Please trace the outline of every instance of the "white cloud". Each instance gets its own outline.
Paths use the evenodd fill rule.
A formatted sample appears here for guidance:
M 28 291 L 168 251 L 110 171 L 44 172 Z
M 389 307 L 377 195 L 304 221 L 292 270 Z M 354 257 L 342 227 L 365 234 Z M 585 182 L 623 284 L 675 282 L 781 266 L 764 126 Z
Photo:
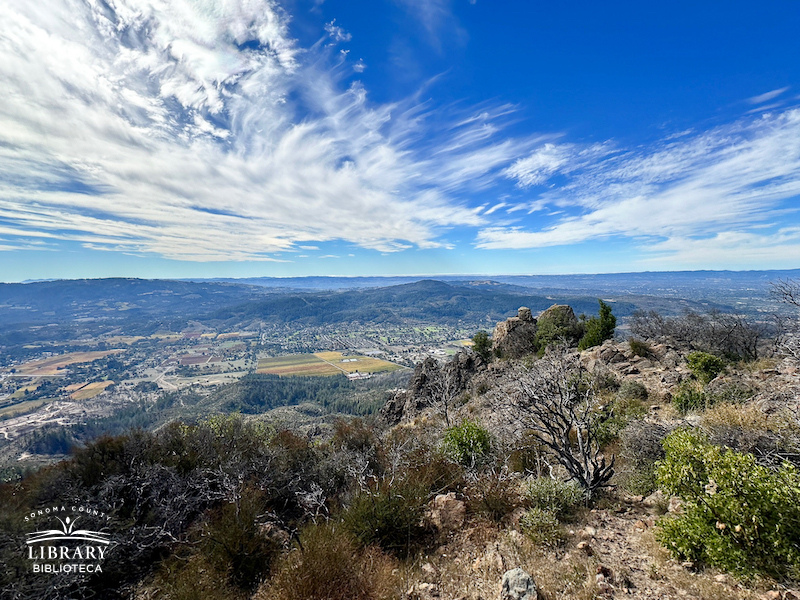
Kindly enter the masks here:
M 748 98 L 747 102 L 751 104 L 759 104 L 770 101 L 776 98 L 781 95 L 789 89 L 789 86 L 774 90 L 755 96 Z
M 482 214 L 486 215 L 490 215 L 498 210 L 508 206 L 508 204 L 504 202 L 499 202 L 487 210 Z
M 669 241 L 718 236 L 724 231 L 742 234 L 752 228 L 780 218 L 786 201 L 800 197 L 800 108 L 743 121 L 649 149 L 615 153 L 586 164 L 578 157 L 579 171 L 569 162 L 552 161 L 560 172 L 573 174 L 568 182 L 541 195 L 539 200 L 566 210 L 567 215 L 536 229 L 520 226 L 488 227 L 479 232 L 477 246 L 483 248 L 531 248 L 571 244 L 617 236 L 656 240 L 647 247 L 660 251 L 670 251 Z M 660 246 L 652 245 L 666 239 Z
M 353 66 L 353 70 L 358 73 L 362 73 L 366 70 L 367 66 L 363 59 L 359 59 Z
M 324 29 L 328 34 L 331 39 L 335 42 L 348 42 L 352 40 L 352 35 L 344 30 L 342 27 L 335 25 L 335 19 L 330 22 L 325 24 Z
M 506 176 L 517 181 L 517 185 L 522 188 L 545 184 L 554 175 L 558 173 L 570 173 L 584 167 L 590 162 L 611 152 L 610 144 L 596 144 L 584 147 L 574 144 L 563 144 L 545 143 L 528 156 L 515 161 L 505 172 Z
M 452 10 L 452 0 L 394 0 L 422 25 L 427 35 L 427 40 L 434 49 L 441 53 L 443 49 L 442 41 L 450 41 L 459 44 L 463 43 L 468 37 Z
M 33 3 L 0 3 L 0 80 L 5 98 L 0 105 L 0 218 L 13 235 L 80 242 L 87 247 L 162 256 L 182 260 L 274 260 L 272 254 L 310 243 L 340 240 L 384 252 L 440 246 L 437 238 L 450 227 L 483 225 L 486 220 L 458 199 L 464 191 L 487 186 L 513 160 L 533 146 L 529 140 L 498 140 L 499 123 L 510 108 L 482 109 L 488 115 L 471 121 L 454 109 L 452 122 L 434 124 L 428 108 L 413 101 L 372 106 L 362 85 L 343 86 L 346 67 L 330 59 L 325 49 L 302 50 L 288 34 L 288 15 L 272 0 L 173 0 L 119 0 L 113 3 L 72 0 L 39 0 Z M 342 39 L 349 35 L 331 22 L 328 34 Z M 425 142 L 433 129 L 439 142 Z
M 764 233 L 733 231 L 724 231 L 708 237 L 700 238 L 676 237 L 644 248 L 646 255 L 638 262 L 647 268 L 658 267 L 675 268 L 676 264 L 683 268 L 712 268 L 725 269 L 760 268 L 766 264 L 778 268 L 795 268 L 800 251 L 800 227 L 781 228 L 775 233 Z
M 557 172 L 560 168 L 567 164 L 572 154 L 570 146 L 557 146 L 551 143 L 546 143 L 529 156 L 515 162 L 507 171 L 507 175 L 516 180 L 521 187 L 528 187 L 541 184 L 548 180 L 550 176 Z

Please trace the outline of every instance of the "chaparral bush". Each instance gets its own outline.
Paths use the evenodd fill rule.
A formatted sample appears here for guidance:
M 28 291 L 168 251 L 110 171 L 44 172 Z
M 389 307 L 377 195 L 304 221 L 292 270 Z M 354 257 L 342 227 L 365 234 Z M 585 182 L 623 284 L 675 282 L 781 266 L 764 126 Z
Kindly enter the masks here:
M 682 429 L 671 433 L 665 441 L 666 458 L 659 464 L 657 472 L 659 486 L 669 494 L 679 496 L 683 501 L 683 509 L 679 515 L 661 520 L 656 538 L 677 558 L 720 568 L 743 578 L 761 574 L 781 579 L 800 579 L 800 472 L 787 462 L 775 469 L 759 465 L 752 454 L 738 452 L 712 444 L 705 435 L 696 430 Z
M 491 453 L 491 436 L 489 432 L 474 421 L 466 420 L 458 425 L 446 430 L 443 440 L 443 448 L 446 455 L 456 462 L 464 466 L 474 468 L 487 460 Z
M 704 352 L 696 351 L 687 355 L 686 359 L 690 369 L 697 379 L 704 384 L 708 383 L 723 371 L 725 370 L 725 361 L 717 356 Z

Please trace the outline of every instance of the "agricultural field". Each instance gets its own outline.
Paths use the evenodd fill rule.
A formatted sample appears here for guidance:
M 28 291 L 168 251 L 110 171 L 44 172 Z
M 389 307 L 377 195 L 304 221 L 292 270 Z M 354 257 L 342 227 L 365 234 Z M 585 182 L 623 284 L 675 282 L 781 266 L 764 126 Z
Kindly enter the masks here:
M 8 418 L 30 412 L 46 404 L 52 400 L 50 399 L 38 399 L 23 402 L 1 408 L 0 409 L 0 418 Z
M 258 361 L 257 373 L 272 374 L 283 376 L 326 376 L 341 374 L 343 371 L 324 361 L 313 354 L 301 354 L 261 359 Z
M 393 363 L 376 358 L 350 354 L 345 355 L 339 352 L 319 352 L 314 355 L 332 365 L 348 373 L 371 373 L 388 372 L 400 369 L 402 367 Z
M 92 398 L 100 393 L 110 386 L 114 385 L 115 381 L 103 381 L 84 384 L 74 384 L 66 387 L 65 389 L 70 392 L 70 398 L 74 400 L 87 400 Z
M 144 336 L 138 335 L 133 336 L 119 335 L 114 336 L 106 337 L 102 338 L 103 343 L 104 342 L 111 345 L 130 345 L 144 339 L 149 339 Z
M 349 374 L 357 372 L 365 374 L 394 371 L 403 367 L 380 359 L 358 355 L 344 354 L 340 352 L 320 352 L 313 354 L 303 354 L 261 359 L 258 364 L 257 373 L 276 374 L 282 376 L 326 376 L 340 374 Z
M 115 350 L 101 351 L 75 352 L 63 354 L 25 363 L 16 367 L 16 375 L 34 377 L 60 375 L 59 371 L 72 364 L 85 363 L 100 359 L 113 354 L 122 352 L 122 350 L 116 349 Z

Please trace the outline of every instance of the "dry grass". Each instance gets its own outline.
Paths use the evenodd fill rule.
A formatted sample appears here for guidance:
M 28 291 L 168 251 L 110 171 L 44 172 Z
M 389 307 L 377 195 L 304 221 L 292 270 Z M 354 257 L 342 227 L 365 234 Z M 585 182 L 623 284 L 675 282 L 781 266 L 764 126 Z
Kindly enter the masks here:
M 761 371 L 773 369 L 778 365 L 778 360 L 773 358 L 762 358 L 755 360 L 738 363 L 740 367 L 747 372 L 754 373 Z
M 464 598 L 470 600 L 481 598 L 496 598 L 503 575 L 507 570 L 520 567 L 530 574 L 538 587 L 540 600 L 591 600 L 597 596 L 595 577 L 597 563 L 594 559 L 575 553 L 568 555 L 555 553 L 537 546 L 523 535 L 515 531 L 504 531 L 487 522 L 475 524 L 455 537 L 434 555 L 420 558 L 411 574 L 410 586 L 421 581 L 432 582 L 439 586 L 441 598 Z
M 103 341 L 109 344 L 114 345 L 129 345 L 143 339 L 148 339 L 144 336 L 127 336 L 121 335 L 119 336 L 111 336 L 103 339 Z
M 51 399 L 38 399 L 34 400 L 26 401 L 0 409 L 0 417 L 9 417 L 18 416 L 34 410 L 51 401 Z
M 20 399 L 24 398 L 26 392 L 31 393 L 37 390 L 42 380 L 39 379 L 28 385 L 21 387 L 8 397 L 8 399 Z
M 787 413 L 767 414 L 756 405 L 752 404 L 745 405 L 737 404 L 720 404 L 706 411 L 703 415 L 703 424 L 709 427 L 735 427 L 746 431 L 767 432 L 794 435 L 800 434 L 800 424 Z
M 649 575 L 654 582 L 659 582 L 661 587 L 671 590 L 675 597 L 690 597 L 699 600 L 729 600 L 733 598 L 740 600 L 762 600 L 764 591 L 771 588 L 771 582 L 762 581 L 758 586 L 745 587 L 731 577 L 713 569 L 697 572 L 683 567 L 671 558 L 668 553 L 655 539 L 651 531 L 642 535 L 641 542 L 643 549 L 652 559 Z M 715 577 L 719 577 L 723 581 L 717 581 Z
M 381 600 L 399 597 L 401 579 L 398 562 L 374 547 L 360 549 L 356 543 L 342 528 L 332 524 L 308 526 L 301 535 L 302 547 L 294 549 L 277 564 L 272 580 L 260 587 L 253 600 Z

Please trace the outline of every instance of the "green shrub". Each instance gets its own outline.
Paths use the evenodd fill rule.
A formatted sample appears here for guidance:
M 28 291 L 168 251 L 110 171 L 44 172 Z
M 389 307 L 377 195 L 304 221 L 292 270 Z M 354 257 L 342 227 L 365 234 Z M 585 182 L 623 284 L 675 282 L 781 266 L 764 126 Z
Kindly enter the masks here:
M 656 537 L 677 558 L 720 568 L 745 578 L 760 574 L 781 579 L 797 579 L 800 575 L 800 547 L 797 542 L 800 519 L 800 472 L 788 462 L 775 469 L 758 465 L 753 455 L 713 445 L 701 432 L 686 429 L 673 432 L 665 440 L 666 459 L 657 466 L 658 485 L 669 494 L 678 495 L 684 502 L 682 515 L 662 520 Z
M 241 591 L 232 586 L 225 571 L 220 572 L 215 566 L 208 563 L 207 558 L 201 553 L 195 553 L 185 557 L 177 555 L 171 556 L 160 563 L 154 577 L 152 587 L 159 591 L 152 597 L 159 600 L 163 599 L 176 600 L 195 600 L 199 598 L 211 600 L 229 600 L 240 597 Z
M 688 366 L 697 379 L 703 384 L 707 384 L 725 369 L 725 361 L 715 355 L 704 352 L 697 351 L 689 354 L 686 358 Z
M 608 370 L 602 370 L 596 369 L 592 374 L 593 383 L 597 391 L 602 394 L 608 392 L 617 392 L 621 385 L 619 380 L 614 373 Z
M 565 482 L 549 477 L 538 477 L 528 482 L 525 488 L 524 497 L 531 507 L 551 511 L 558 518 L 562 518 L 570 513 L 583 503 L 584 497 L 583 493 L 579 486 L 573 482 Z
M 644 358 L 649 358 L 653 356 L 652 349 L 650 345 L 646 342 L 632 337 L 628 340 L 630 351 L 635 355 Z
M 442 443 L 445 454 L 454 461 L 464 466 L 473 468 L 485 462 L 491 456 L 491 434 L 484 428 L 473 421 L 466 420 L 461 423 L 446 430 Z
M 335 524 L 307 526 L 300 534 L 301 547 L 294 550 L 278 563 L 275 575 L 268 585 L 254 597 L 258 600 L 377 600 L 399 597 L 399 579 L 395 573 L 397 563 L 374 547 L 362 549 L 345 530 Z
M 402 558 L 406 557 L 423 544 L 428 532 L 421 524 L 427 497 L 423 489 L 409 485 L 397 484 L 375 492 L 366 492 L 357 496 L 349 508 L 343 513 L 343 522 L 346 530 L 350 532 L 362 546 L 376 545 L 385 551 Z
M 704 392 L 691 382 L 685 382 L 679 386 L 678 391 L 673 395 L 672 402 L 676 410 L 683 415 L 693 411 L 703 410 L 708 407 L 708 400 Z
M 621 432 L 632 420 L 641 418 L 647 414 L 647 409 L 642 402 L 642 395 L 646 400 L 647 390 L 641 383 L 631 381 L 623 383 L 618 392 L 616 398 L 605 410 L 603 414 L 599 416 L 599 421 L 597 425 L 597 434 L 599 446 L 604 447 L 618 439 Z
M 563 539 L 563 531 L 558 519 L 554 511 L 536 507 L 534 507 L 525 512 L 521 517 L 519 523 L 521 531 L 529 537 L 536 544 L 551 546 L 556 544 Z

